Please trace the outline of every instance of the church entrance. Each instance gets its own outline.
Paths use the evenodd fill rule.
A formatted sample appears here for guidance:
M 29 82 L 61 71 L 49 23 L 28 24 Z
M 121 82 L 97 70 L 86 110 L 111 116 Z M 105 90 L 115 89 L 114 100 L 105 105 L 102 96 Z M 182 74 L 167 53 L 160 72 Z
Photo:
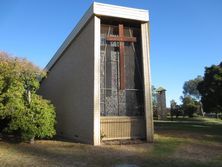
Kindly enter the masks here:
M 101 51 L 100 74 L 100 87 L 101 91 L 100 95 L 101 127 L 101 135 L 105 141 L 105 139 L 116 139 L 139 138 L 144 138 L 145 136 L 144 102 L 143 75 L 143 69 L 141 49 L 141 31 L 139 26 L 115 22 L 110 23 L 112 24 L 102 23 L 101 28 Z

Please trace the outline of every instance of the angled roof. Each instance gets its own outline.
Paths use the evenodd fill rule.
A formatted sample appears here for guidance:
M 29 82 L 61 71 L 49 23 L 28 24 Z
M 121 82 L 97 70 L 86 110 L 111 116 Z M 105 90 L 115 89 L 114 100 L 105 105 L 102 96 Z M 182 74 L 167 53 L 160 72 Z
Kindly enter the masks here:
M 156 92 L 160 92 L 165 91 L 167 90 L 162 87 L 158 87 L 160 88 L 156 89 Z
M 47 65 L 46 64 L 45 70 L 49 71 L 60 57 L 64 51 L 69 45 L 72 41 L 77 35 L 87 22 L 93 15 L 98 16 L 106 16 L 111 17 L 122 18 L 126 19 L 135 20 L 143 22 L 148 22 L 149 20 L 149 15 L 148 10 L 139 9 L 126 7 L 119 6 L 107 4 L 100 3 L 94 2 L 83 16 L 76 26 L 65 40 L 63 43 L 52 58 Z

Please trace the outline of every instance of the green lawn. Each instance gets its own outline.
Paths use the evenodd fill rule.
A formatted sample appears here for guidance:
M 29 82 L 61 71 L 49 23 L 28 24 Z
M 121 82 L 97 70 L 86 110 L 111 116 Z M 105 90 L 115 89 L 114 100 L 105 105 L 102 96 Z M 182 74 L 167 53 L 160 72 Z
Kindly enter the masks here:
M 45 140 L 36 142 L 36 144 L 32 145 L 25 143 L 9 143 L 5 141 L 0 141 L 0 166 L 70 166 L 79 166 L 77 167 L 86 166 L 103 166 L 105 167 L 125 164 L 141 166 L 160 167 L 164 167 L 168 166 L 173 167 L 222 167 L 222 121 L 214 119 L 194 119 L 190 120 L 177 120 L 173 122 L 167 121 L 155 121 L 155 142 L 152 144 L 142 143 L 144 144 L 122 145 L 104 145 L 95 147 L 93 146 L 75 143 L 58 141 L 49 141 Z

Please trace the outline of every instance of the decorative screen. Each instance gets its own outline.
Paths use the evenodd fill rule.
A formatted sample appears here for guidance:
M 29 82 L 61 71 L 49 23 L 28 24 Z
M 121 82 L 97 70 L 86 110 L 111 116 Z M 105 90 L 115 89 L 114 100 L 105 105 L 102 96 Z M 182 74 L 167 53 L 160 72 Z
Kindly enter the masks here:
M 118 25 L 111 25 L 101 24 L 101 62 L 100 66 L 101 72 L 100 76 L 101 80 L 101 116 L 140 116 L 144 114 L 144 100 L 143 81 L 143 77 L 141 47 L 141 33 L 140 28 L 130 27 L 124 26 L 123 30 L 126 41 L 121 41 L 125 38 L 118 39 L 120 29 Z M 124 89 L 120 89 L 120 82 L 122 76 L 124 81 Z M 135 37 L 136 41 L 132 42 L 126 40 L 130 40 L 126 37 Z M 107 40 L 107 37 L 118 37 L 112 41 Z M 124 57 L 124 62 L 120 63 L 121 53 Z M 120 75 L 121 65 L 123 70 L 124 75 Z M 121 43 L 122 42 L 122 48 L 120 47 Z M 124 49 L 121 52 L 120 49 Z

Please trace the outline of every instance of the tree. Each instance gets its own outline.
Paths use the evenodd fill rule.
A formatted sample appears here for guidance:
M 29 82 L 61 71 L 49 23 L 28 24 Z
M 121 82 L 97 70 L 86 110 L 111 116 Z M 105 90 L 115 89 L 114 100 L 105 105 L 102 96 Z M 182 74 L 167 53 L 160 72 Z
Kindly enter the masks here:
M 177 104 L 175 100 L 171 100 L 170 103 L 170 108 L 171 116 L 171 120 L 173 120 L 173 116 L 175 115 L 177 119 L 181 114 L 182 116 L 182 113 L 181 106 Z
M 196 99 L 191 97 L 192 96 L 184 96 L 186 97 L 181 97 L 182 101 L 183 105 L 182 103 L 182 109 L 185 117 L 186 116 L 193 117 L 193 114 L 198 111 L 199 105 L 198 101 Z
M 210 67 L 206 67 L 205 70 L 203 81 L 199 83 L 197 88 L 201 95 L 201 100 L 203 104 L 204 111 L 209 113 L 212 112 L 216 113 L 216 115 L 220 112 L 222 112 L 222 62 L 218 65 L 213 65 Z
M 195 100 L 196 100 L 197 106 L 195 106 L 199 109 L 197 109 L 198 113 L 202 115 L 203 117 L 204 115 L 204 114 L 201 101 L 200 102 L 201 95 L 197 88 L 198 84 L 202 81 L 203 81 L 203 77 L 199 75 L 196 78 L 185 82 L 183 86 L 183 91 L 184 97 L 182 97 L 183 100 L 183 98 L 187 99 L 185 97 L 189 96 Z M 191 107 L 192 110 L 196 110 L 195 109 Z
M 33 139 L 33 141 L 35 137 L 43 138 L 44 137 L 52 137 L 55 133 L 55 113 L 53 105 L 49 101 L 44 99 L 40 96 L 35 93 L 40 86 L 39 81 L 43 76 L 44 78 L 46 73 L 28 61 L 24 59 L 16 58 L 12 57 L 5 53 L 0 52 L 0 120 L 6 123 L 3 128 L 5 132 L 15 132 L 21 135 L 22 139 Z
M 170 110 L 171 120 L 173 120 L 173 116 L 176 110 L 176 108 L 177 104 L 175 100 L 174 99 L 170 101 Z
M 192 96 L 192 97 L 197 99 L 198 101 L 200 98 L 200 94 L 197 88 L 198 84 L 202 81 L 203 81 L 203 77 L 199 75 L 195 78 L 196 79 L 190 80 L 185 82 L 183 86 L 183 92 L 184 96 Z
M 152 99 L 153 111 L 153 115 L 156 116 L 157 116 L 157 103 L 156 90 L 155 86 L 152 85 Z

